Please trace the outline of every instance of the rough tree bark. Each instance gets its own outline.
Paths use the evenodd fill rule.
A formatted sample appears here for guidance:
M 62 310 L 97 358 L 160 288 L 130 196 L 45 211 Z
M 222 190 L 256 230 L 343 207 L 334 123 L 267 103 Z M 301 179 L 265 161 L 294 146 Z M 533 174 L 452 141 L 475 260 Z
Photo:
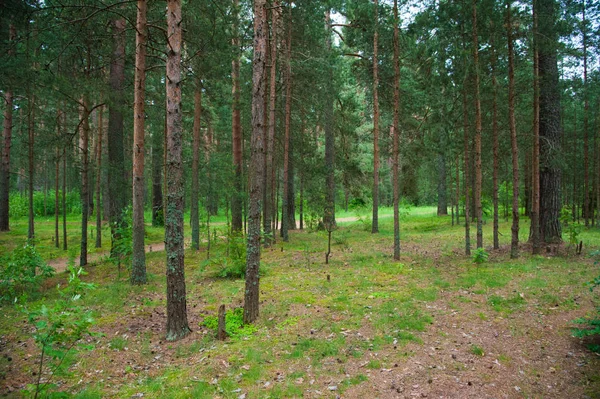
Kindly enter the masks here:
M 274 146 L 275 140 L 276 114 L 277 54 L 277 40 L 279 13 L 278 2 L 275 1 L 271 10 L 271 30 L 272 32 L 270 46 L 270 71 L 268 116 L 267 135 L 266 140 L 264 178 L 263 207 L 264 207 L 263 218 L 264 239 L 265 247 L 270 247 L 274 240 L 275 233 L 277 226 L 272 226 L 273 216 L 277 211 L 277 207 L 274 202 L 275 194 L 274 195 L 275 186 L 274 182 L 275 168 Z M 263 112 L 267 112 L 267 107 L 265 107 Z
M 159 226 L 164 226 L 163 194 L 162 176 L 164 167 L 164 148 L 163 144 L 164 138 L 164 129 L 163 134 L 159 134 L 155 131 L 152 135 L 152 226 L 156 227 Z
M 498 106 L 497 102 L 498 92 L 498 83 L 496 73 L 497 56 L 495 42 L 495 36 L 493 33 L 491 40 L 491 49 L 492 53 L 491 62 L 491 68 L 493 92 L 492 109 L 492 123 L 493 157 L 493 193 L 492 197 L 493 207 L 493 249 L 499 249 L 499 187 L 498 183 L 499 163 L 499 139 L 498 116 Z
M 254 50 L 252 76 L 253 80 L 252 91 L 252 128 L 249 179 L 249 187 L 250 199 L 248 219 L 248 228 L 245 293 L 244 298 L 244 323 L 253 323 L 259 316 L 259 273 L 261 246 L 260 220 L 264 185 L 262 169 L 264 164 L 264 130 L 265 70 L 267 23 L 266 0 L 254 0 Z
M 511 12 L 512 0 L 506 2 L 507 12 L 507 21 L 508 59 L 509 63 L 508 67 L 509 87 L 508 101 L 509 121 L 509 125 L 511 136 L 512 170 L 513 176 L 512 185 L 513 185 L 512 208 L 512 214 L 511 258 L 517 258 L 519 255 L 519 239 L 518 235 L 519 231 L 519 171 L 517 137 L 515 115 L 515 88 L 514 65 L 513 34 L 513 30 Z
M 34 173 L 35 169 L 34 162 L 35 126 L 35 106 L 36 99 L 35 94 L 32 93 L 31 89 L 28 89 L 29 108 L 28 111 L 28 210 L 28 239 L 33 240 L 35 236 L 34 211 L 33 195 L 34 189 Z
M 84 95 L 82 101 L 81 141 L 81 182 L 81 197 L 82 211 L 81 234 L 80 265 L 82 267 L 87 265 L 87 240 L 88 242 L 87 232 L 89 213 L 89 181 L 88 177 L 89 169 L 89 138 L 90 128 L 89 123 L 90 107 L 88 95 Z M 88 63 L 88 72 L 90 66 Z
M 98 133 L 96 149 L 96 168 L 97 172 L 96 175 L 95 190 L 96 212 L 96 235 L 95 248 L 101 248 L 102 244 L 102 216 L 101 193 L 102 161 L 103 130 L 104 121 L 103 116 L 103 106 L 99 106 L 97 117 L 98 123 Z M 57 181 L 58 179 L 58 163 L 57 165 Z M 57 190 L 58 188 L 58 181 L 57 183 Z
M 9 203 L 10 181 L 10 154 L 12 142 L 13 114 L 13 91 L 9 84 L 4 94 L 5 105 L 3 125 L 3 142 L 1 143 L 0 182 L 0 231 L 9 231 Z M 9 41 L 10 45 L 9 56 L 13 54 L 12 43 L 15 39 L 16 35 L 16 30 L 12 23 L 9 27 Z
M 182 21 L 181 6 L 181 0 L 167 0 L 167 35 L 168 39 L 167 48 L 166 94 L 167 102 L 167 200 L 165 225 L 167 296 L 167 317 L 166 340 L 175 341 L 191 333 L 187 318 L 186 291 L 184 267 L 183 216 L 183 199 L 184 195 L 182 153 L 181 70 Z
M 472 7 L 472 20 L 473 24 L 472 28 L 473 48 L 474 89 L 475 113 L 474 159 L 475 167 L 474 201 L 475 211 L 475 216 L 477 220 L 476 231 L 477 248 L 483 248 L 483 224 L 482 201 L 482 168 L 481 149 L 482 123 L 479 81 L 480 81 L 479 64 L 478 34 L 477 21 L 477 0 L 473 0 Z
M 199 166 L 201 135 L 201 112 L 202 102 L 201 84 L 198 79 L 195 84 L 194 103 L 193 138 L 192 145 L 192 166 L 191 199 L 190 221 L 192 233 L 192 249 L 199 250 L 199 234 L 200 230 L 199 217 Z
M 379 233 L 378 220 L 379 194 L 379 107 L 378 88 L 379 84 L 378 67 L 378 38 L 379 34 L 378 29 L 378 0 L 374 0 L 374 26 L 373 49 L 373 110 L 374 114 L 373 119 L 373 155 L 374 159 L 373 174 L 373 191 L 372 196 L 373 200 L 372 227 L 372 233 Z
M 123 110 L 125 101 L 123 91 L 125 79 L 124 69 L 125 65 L 125 30 L 126 22 L 123 17 L 112 21 L 113 51 L 111 59 L 109 77 L 110 84 L 109 105 L 109 116 L 107 137 L 108 145 L 108 183 L 110 203 L 111 251 L 111 256 L 117 256 L 116 244 L 120 238 L 119 231 L 123 224 L 122 212 L 126 205 L 126 178 L 124 156 L 124 139 Z
M 588 93 L 588 79 L 587 39 L 586 16 L 586 1 L 583 0 L 582 36 L 583 38 L 583 60 L 584 106 L 584 116 L 583 120 L 584 128 L 584 161 L 584 197 L 583 214 L 585 227 L 588 227 L 590 218 L 590 198 L 589 169 L 589 152 L 588 121 L 589 108 Z
M 532 9 L 534 25 L 533 40 L 534 64 L 533 73 L 534 77 L 533 120 L 533 140 L 532 163 L 532 205 L 530 215 L 531 222 L 530 227 L 530 235 L 532 243 L 532 254 L 540 254 L 540 235 L 539 222 L 540 200 L 540 176 L 539 172 L 540 168 L 540 143 L 539 136 L 540 118 L 539 87 L 539 65 L 538 42 L 538 31 L 537 0 L 533 0 L 533 9 Z
M 394 224 L 394 253 L 393 257 L 396 261 L 400 259 L 400 241 L 399 218 L 399 138 L 400 134 L 399 127 L 399 94 L 400 78 L 399 55 L 399 24 L 397 0 L 394 0 L 394 20 L 393 47 L 394 81 L 394 86 L 393 99 L 394 103 L 393 114 L 393 124 L 392 128 L 393 138 L 393 202 Z
M 284 149 L 283 182 L 282 217 L 281 230 L 283 242 L 289 241 L 288 231 L 289 227 L 289 221 L 288 204 L 290 200 L 289 196 L 290 158 L 291 113 L 292 93 L 292 75 L 291 60 L 292 32 L 291 28 L 292 20 L 292 12 L 291 1 L 288 1 L 288 20 L 286 25 L 287 29 L 286 48 L 286 58 L 285 83 L 286 87 L 285 118 Z
M 561 174 L 560 161 L 561 157 L 560 100 L 559 77 L 557 63 L 558 30 L 556 29 L 557 15 L 557 5 L 555 0 L 546 0 L 538 2 L 538 43 L 540 99 L 540 239 L 547 243 L 554 243 L 562 241 L 562 231 L 560 222 L 561 198 Z
M 328 63 L 327 67 L 326 86 L 324 113 L 325 149 L 325 163 L 326 185 L 325 206 L 323 220 L 326 229 L 330 230 L 334 228 L 336 224 L 335 217 L 335 148 L 334 125 L 334 107 L 332 95 L 333 91 L 332 85 L 333 75 L 332 66 Z M 330 10 L 327 9 L 325 17 L 326 39 L 326 50 L 330 55 L 331 51 L 331 19 Z M 329 56 L 329 61 L 331 60 L 331 56 Z
M 144 215 L 145 177 L 144 173 L 145 165 L 145 115 L 144 111 L 145 105 L 146 55 L 147 27 L 146 19 L 147 7 L 147 0 L 137 0 L 136 45 L 134 95 L 134 119 L 133 166 L 133 193 L 132 238 L 133 242 L 132 263 L 130 281 L 133 286 L 147 283 L 145 256 L 145 249 L 144 240 L 145 234 Z
M 239 17 L 239 0 L 234 0 L 233 5 L 233 34 L 232 43 L 235 53 L 232 63 L 232 95 L 233 99 L 232 108 L 232 146 L 234 169 L 234 191 L 231 202 L 232 226 L 233 233 L 243 233 L 242 216 L 242 200 L 243 196 L 242 171 L 242 138 L 240 106 L 240 56 Z

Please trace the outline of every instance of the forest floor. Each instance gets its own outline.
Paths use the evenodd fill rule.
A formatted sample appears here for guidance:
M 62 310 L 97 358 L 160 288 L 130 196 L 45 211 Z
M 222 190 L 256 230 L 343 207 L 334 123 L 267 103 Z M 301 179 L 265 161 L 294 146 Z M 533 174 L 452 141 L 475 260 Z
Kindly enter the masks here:
M 126 275 L 118 276 L 114 265 L 102 261 L 83 278 L 98 285 L 81 299 L 94 314 L 93 330 L 101 335 L 85 339 L 85 347 L 74 349 L 52 377 L 45 368 L 42 381 L 50 380 L 65 397 L 90 398 L 296 398 L 600 398 L 600 357 L 587 348 L 595 341 L 572 337 L 573 319 L 596 314 L 597 294 L 589 290 L 588 282 L 600 274 L 592 259 L 586 255 L 576 256 L 564 245 L 557 255 L 530 256 L 525 244 L 521 258 L 509 260 L 510 224 L 501 222 L 501 250 L 490 252 L 489 260 L 478 265 L 464 254 L 464 228 L 451 225 L 448 217 L 436 217 L 434 208 L 415 208 L 401 223 L 402 254 L 400 262 L 392 261 L 392 223 L 387 212 L 380 222 L 381 233 L 373 236 L 364 217 L 353 221 L 338 219 L 339 229 L 334 231 L 331 264 L 325 265 L 326 233 L 303 231 L 290 232 L 290 243 L 279 242 L 262 253 L 260 317 L 255 327 L 237 330 L 224 342 L 217 341 L 210 322 L 221 303 L 232 309 L 243 306 L 244 280 L 218 277 L 223 268 L 235 261 L 237 250 L 220 237 L 209 253 L 186 250 L 186 277 L 191 335 L 177 342 L 165 342 L 165 255 L 155 249 L 147 255 L 149 285 L 131 288 Z M 0 316 L 0 395 L 22 397 L 21 389 L 35 381 L 41 353 L 32 338 L 34 329 L 17 306 L 5 305 Z M 32 298 L 27 307 L 50 306 L 58 297 L 55 286 L 66 281 L 65 273 L 47 280 L 40 298 Z M 591 228 L 581 233 L 585 254 L 600 246 L 600 231 Z M 491 243 L 491 223 L 484 226 L 485 242 Z M 526 240 L 528 225 L 523 225 L 521 239 Z

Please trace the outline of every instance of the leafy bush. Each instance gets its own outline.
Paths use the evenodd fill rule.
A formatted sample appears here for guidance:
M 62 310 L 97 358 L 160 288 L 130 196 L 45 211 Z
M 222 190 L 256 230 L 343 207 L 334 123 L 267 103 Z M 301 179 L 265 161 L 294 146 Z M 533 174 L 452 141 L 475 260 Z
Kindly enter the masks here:
M 3 262 L 4 266 L 0 266 L 0 301 L 15 301 L 18 295 L 36 290 L 44 279 L 54 274 L 54 269 L 46 264 L 32 244 L 28 243 L 22 247 L 15 249 L 7 260 Z
M 226 332 L 229 337 L 233 339 L 237 339 L 250 336 L 258 330 L 256 326 L 249 324 L 243 324 L 243 308 L 235 308 L 235 309 L 227 311 L 225 316 Z M 216 331 L 218 327 L 218 316 L 207 316 L 204 320 L 203 325 L 208 328 Z
M 600 307 L 596 307 L 596 311 L 598 315 L 594 318 L 579 318 L 573 321 L 577 324 L 585 326 L 584 328 L 572 328 L 574 337 L 584 338 L 584 337 L 600 335 Z M 593 291 L 596 287 L 600 286 L 600 276 L 593 279 L 590 283 L 589 291 Z M 600 264 L 600 250 L 595 250 L 590 255 L 596 258 L 595 265 Z M 594 352 L 600 353 L 600 345 L 594 344 L 590 344 L 589 347 Z
M 479 264 L 485 263 L 488 260 L 489 254 L 484 248 L 478 248 L 473 251 L 472 258 L 474 263 Z
M 45 197 L 43 191 L 34 191 L 33 200 L 34 212 L 36 216 L 40 216 L 53 215 L 55 212 L 54 203 L 55 191 L 49 189 Z M 15 192 L 11 192 L 9 199 L 9 210 L 11 218 L 17 218 L 28 216 L 29 204 L 28 195 Z M 79 191 L 70 191 L 66 193 L 65 199 L 67 214 L 80 214 L 82 209 L 81 206 L 81 197 Z M 60 198 L 59 211 L 62 211 L 62 190 L 59 193 Z
M 61 368 L 66 368 L 67 356 L 72 353 L 84 337 L 97 335 L 89 331 L 94 322 L 91 316 L 91 311 L 81 305 L 81 299 L 87 291 L 94 288 L 93 284 L 86 283 L 80 280 L 80 276 L 86 273 L 80 268 L 74 268 L 71 264 L 68 285 L 63 289 L 57 288 L 61 298 L 50 307 L 43 304 L 37 309 L 22 308 L 29 322 L 34 328 L 33 338 L 40 350 L 39 365 L 36 369 L 41 371 L 37 375 L 35 384 L 29 384 L 25 392 L 36 397 L 41 396 L 45 397 L 54 387 L 51 383 L 52 377 L 61 371 Z M 43 383 L 42 379 L 44 374 L 48 375 Z

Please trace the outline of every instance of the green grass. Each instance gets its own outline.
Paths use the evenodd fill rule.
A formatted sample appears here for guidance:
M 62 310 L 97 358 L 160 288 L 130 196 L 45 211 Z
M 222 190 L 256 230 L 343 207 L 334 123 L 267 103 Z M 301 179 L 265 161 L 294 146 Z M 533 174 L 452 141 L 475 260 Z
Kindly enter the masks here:
M 231 311 L 228 327 L 231 337 L 223 343 L 215 339 L 215 319 L 220 304 L 234 310 L 243 304 L 245 280 L 218 278 L 219 262 L 205 262 L 207 252 L 186 250 L 186 276 L 189 318 L 194 321 L 192 335 L 181 342 L 164 343 L 165 301 L 165 253 L 147 254 L 149 284 L 139 287 L 130 287 L 126 269 L 119 278 L 114 264 L 100 263 L 84 280 L 97 282 L 98 287 L 84 298 L 85 304 L 92 309 L 96 321 L 95 330 L 106 335 L 97 337 L 94 350 L 78 352 L 78 361 L 70 364 L 69 372 L 62 376 L 64 389 L 81 398 L 110 397 L 129 397 L 142 393 L 144 398 L 183 397 L 208 398 L 237 398 L 243 393 L 248 398 L 287 398 L 304 396 L 312 379 L 318 384 L 335 380 L 340 393 L 369 382 L 368 373 L 389 366 L 390 359 L 384 356 L 373 358 L 372 353 L 394 354 L 396 362 L 408 361 L 417 354 L 430 329 L 438 329 L 432 309 L 446 309 L 461 315 L 464 308 L 473 309 L 471 323 L 484 323 L 534 307 L 543 313 L 556 306 L 560 311 L 577 307 L 576 297 L 588 291 L 584 285 L 596 272 L 585 257 L 571 259 L 522 256 L 515 261 L 493 251 L 485 263 L 475 266 L 471 258 L 463 255 L 464 228 L 450 225 L 450 218 L 437 218 L 433 207 L 414 208 L 402 221 L 402 254 L 399 263 L 392 260 L 392 214 L 389 208 L 380 211 L 380 234 L 372 235 L 354 221 L 340 221 L 336 232 L 332 263 L 325 267 L 326 235 L 318 232 L 290 232 L 290 243 L 279 243 L 271 250 L 263 250 L 262 261 L 268 271 L 261 276 L 260 319 L 252 326 L 242 326 L 240 312 Z M 0 331 L 12 341 L 26 341 L 31 331 L 23 328 L 23 315 L 13 306 L 3 306 Z M 62 251 L 52 249 L 53 222 L 38 219 L 39 247 L 47 258 L 65 256 Z M 26 220 L 15 220 L 11 232 L 0 234 L 0 250 L 7 250 L 26 234 Z M 37 306 L 57 300 L 56 284 L 65 284 L 65 276 L 57 276 L 48 281 L 42 296 L 28 305 Z M 104 370 L 119 376 L 125 371 L 135 376 L 115 377 L 108 386 L 96 375 L 86 376 L 90 370 Z M 211 250 L 211 257 L 226 257 L 227 243 L 220 233 Z M 600 233 L 590 229 L 581 234 L 590 246 L 600 244 Z M 147 227 L 148 242 L 163 241 L 164 230 Z M 342 370 L 350 365 L 364 364 L 363 374 L 347 375 Z M 69 217 L 73 246 L 77 245 L 77 216 Z M 484 356 L 484 348 L 473 344 L 468 350 L 475 356 Z M 131 364 L 117 364 L 123 354 L 135 354 Z M 484 226 L 485 245 L 491 242 L 491 222 Z M 355 217 L 355 212 L 339 212 L 337 218 Z M 437 339 L 446 339 L 451 332 L 438 330 Z M 501 245 L 509 245 L 510 233 L 501 236 Z M 510 232 L 509 223 L 501 222 L 501 231 Z M 22 368 L 21 373 L 31 375 L 32 368 Z M 104 240 L 103 251 L 109 248 L 108 236 Z M 523 240 L 529 226 L 523 222 Z M 85 387 L 76 385 L 85 375 Z M 137 369 L 133 366 L 149 365 L 149 369 Z M 188 223 L 184 235 L 189 236 Z M 6 364 L 1 358 L 0 369 Z

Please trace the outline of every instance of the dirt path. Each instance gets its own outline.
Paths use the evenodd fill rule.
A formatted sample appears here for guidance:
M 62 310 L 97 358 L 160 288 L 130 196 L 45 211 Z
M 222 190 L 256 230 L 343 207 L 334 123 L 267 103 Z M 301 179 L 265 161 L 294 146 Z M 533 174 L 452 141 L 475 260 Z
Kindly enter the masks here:
M 58 258 L 47 261 L 47 264 L 55 269 L 56 273 L 61 273 L 67 270 L 69 258 Z M 110 251 L 101 251 L 103 252 L 89 253 L 88 256 L 88 265 L 90 265 L 99 262 L 103 258 L 110 256 Z M 158 242 L 146 245 L 145 250 L 146 253 L 161 251 L 165 250 L 165 242 Z M 78 263 L 76 257 L 76 265 Z

